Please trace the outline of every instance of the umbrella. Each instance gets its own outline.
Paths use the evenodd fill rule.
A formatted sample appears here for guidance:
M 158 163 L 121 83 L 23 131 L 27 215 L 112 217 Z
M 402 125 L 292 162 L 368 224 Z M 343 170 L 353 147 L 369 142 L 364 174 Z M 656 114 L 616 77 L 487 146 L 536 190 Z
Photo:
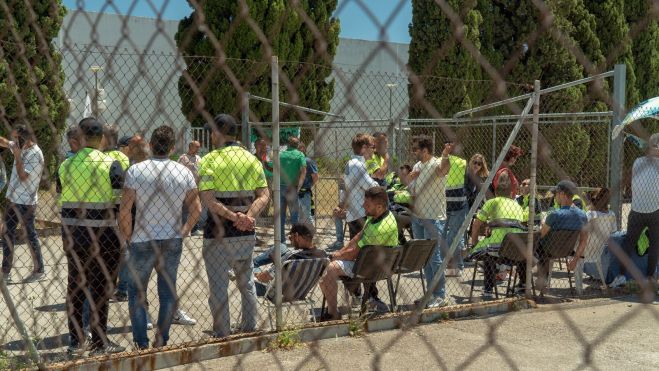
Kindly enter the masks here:
M 655 97 L 647 100 L 643 102 L 631 110 L 620 124 L 613 128 L 612 133 L 612 139 L 617 138 L 626 126 L 632 122 L 642 119 L 647 118 L 652 118 L 659 119 L 659 97 Z

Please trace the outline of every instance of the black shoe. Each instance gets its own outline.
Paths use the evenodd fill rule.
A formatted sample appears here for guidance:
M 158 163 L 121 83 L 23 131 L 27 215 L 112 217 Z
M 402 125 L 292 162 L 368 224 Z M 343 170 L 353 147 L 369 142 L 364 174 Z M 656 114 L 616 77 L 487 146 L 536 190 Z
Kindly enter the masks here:
M 117 302 L 125 302 L 128 300 L 126 292 L 116 290 L 113 296 L 113 300 Z
M 340 320 L 340 318 L 336 318 L 331 315 L 328 313 L 324 313 L 317 319 L 319 323 L 320 322 L 333 321 Z
M 83 345 L 72 345 L 74 344 L 67 346 L 67 356 L 72 357 L 79 357 L 83 356 L 84 352 L 86 351 L 86 347 Z
M 102 347 L 97 347 L 93 348 L 89 354 L 91 356 L 97 356 L 101 355 L 118 353 L 123 352 L 127 349 L 126 348 L 117 344 L 110 342 L 108 344 Z

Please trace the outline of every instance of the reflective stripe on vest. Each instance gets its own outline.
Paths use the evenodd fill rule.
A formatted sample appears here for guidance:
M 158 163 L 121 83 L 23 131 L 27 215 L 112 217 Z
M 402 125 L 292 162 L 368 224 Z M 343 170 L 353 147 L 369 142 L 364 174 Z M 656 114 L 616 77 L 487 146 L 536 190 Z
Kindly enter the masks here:
M 487 223 L 490 228 L 519 228 L 523 227 L 520 221 L 518 220 L 512 219 L 498 218 L 500 219 L 495 219 Z
M 215 194 L 214 192 L 216 198 L 238 198 L 253 197 L 254 195 L 254 191 L 252 190 L 244 190 L 240 191 L 215 191 Z
M 65 218 L 60 218 L 63 225 L 75 226 L 90 227 L 116 227 L 117 223 L 116 219 L 107 219 L 95 220 L 87 219 Z
M 85 209 L 96 210 L 111 209 L 116 205 L 113 203 L 105 203 L 83 202 L 62 202 L 61 206 L 62 208 L 77 209 Z

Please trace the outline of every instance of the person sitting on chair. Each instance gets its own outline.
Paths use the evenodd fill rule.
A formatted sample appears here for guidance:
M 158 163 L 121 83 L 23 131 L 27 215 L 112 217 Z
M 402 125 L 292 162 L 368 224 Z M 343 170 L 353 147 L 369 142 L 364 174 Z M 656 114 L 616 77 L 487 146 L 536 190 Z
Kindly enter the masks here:
M 337 278 L 342 277 L 353 277 L 353 268 L 360 249 L 366 246 L 382 246 L 393 247 L 398 246 L 398 230 L 396 220 L 393 214 L 389 211 L 387 194 L 384 188 L 377 186 L 365 190 L 364 208 L 366 212 L 367 219 L 363 229 L 340 250 L 329 255 L 331 261 L 320 283 L 321 290 L 327 301 L 328 312 L 322 316 L 320 320 L 332 320 L 340 318 L 337 306 L 337 293 L 338 289 Z M 377 291 L 372 283 L 367 291 L 371 293 L 369 307 L 375 306 L 378 311 L 382 308 L 389 308 L 377 296 Z
M 524 210 L 517 202 L 509 197 L 511 190 L 511 182 L 507 173 L 502 173 L 499 178 L 499 182 L 495 192 L 496 197 L 487 201 L 478 213 L 473 222 L 471 233 L 471 243 L 473 247 L 468 258 L 482 260 L 484 265 L 484 283 L 483 298 L 489 299 L 493 297 L 493 291 L 495 284 L 497 258 L 499 249 L 507 233 L 523 232 L 522 225 L 524 218 Z M 486 222 L 491 231 L 490 235 L 482 240 L 478 241 L 480 229 Z
M 316 248 L 313 243 L 314 231 L 311 225 L 304 223 L 296 223 L 291 228 L 288 237 L 294 249 L 287 249 L 282 251 L 281 262 L 283 263 L 289 260 L 327 258 L 325 251 Z M 267 283 L 274 279 L 274 265 L 272 265 L 269 270 L 255 272 L 255 284 L 257 296 L 264 296 L 267 288 Z
M 547 245 L 551 236 L 549 231 L 561 230 L 576 231 L 580 231 L 579 244 L 576 251 L 580 252 L 584 251 L 588 236 L 586 229 L 587 219 L 586 213 L 578 207 L 574 205 L 574 196 L 577 192 L 577 187 L 573 182 L 566 180 L 562 180 L 556 186 L 553 191 L 555 200 L 560 206 L 560 208 L 550 213 L 541 228 L 540 235 L 540 247 L 538 271 L 538 288 L 542 291 L 547 286 L 548 276 L 550 268 L 550 260 L 544 256 L 543 247 Z M 568 269 L 573 271 L 580 256 L 575 256 L 568 264 Z M 523 277 L 522 272 L 519 277 Z

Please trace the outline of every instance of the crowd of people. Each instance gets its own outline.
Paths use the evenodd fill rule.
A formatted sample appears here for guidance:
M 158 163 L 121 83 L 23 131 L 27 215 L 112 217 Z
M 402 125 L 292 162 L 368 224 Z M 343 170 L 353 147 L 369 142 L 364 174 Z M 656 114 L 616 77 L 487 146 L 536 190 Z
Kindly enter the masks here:
M 193 141 L 177 161 L 171 159 L 176 143 L 174 129 L 165 125 L 154 129 L 147 142 L 142 134 L 118 138 L 118 127 L 87 117 L 65 133 L 70 149 L 56 176 L 61 211 L 62 239 L 68 267 L 66 309 L 70 338 L 69 353 L 76 356 L 90 349 L 92 355 L 125 351 L 107 338 L 108 300 L 127 300 L 135 349 L 166 346 L 172 323 L 194 325 L 196 321 L 179 308 L 176 284 L 185 237 L 203 234 L 202 255 L 206 270 L 213 337 L 256 330 L 258 314 L 257 294 L 263 295 L 274 276 L 273 268 L 262 268 L 273 262 L 274 247 L 255 257 L 256 220 L 269 205 L 272 168 L 265 137 L 256 141 L 254 155 L 236 140 L 241 127 L 231 115 L 221 114 L 206 124 L 214 148 L 203 157 L 199 156 L 200 143 Z M 429 136 L 414 137 L 412 150 L 416 163 L 391 170 L 387 135 L 379 132 L 372 135 L 363 133 L 352 138 L 352 158 L 346 163 L 340 185 L 337 205 L 333 211 L 336 240 L 325 248 L 316 246 L 313 193 L 318 180 L 318 167 L 299 138 L 291 135 L 281 156 L 281 260 L 330 258 L 319 285 L 328 305 L 320 320 L 334 320 L 342 317 L 337 304 L 338 279 L 352 276 L 356 258 L 365 246 L 399 247 L 407 238 L 433 240 L 436 244 L 423 272 L 432 296 L 427 308 L 443 307 L 454 302 L 446 290 L 446 276 L 462 276 L 466 261 L 482 260 L 484 277 L 483 298 L 491 298 L 502 266 L 497 254 L 506 234 L 537 228 L 543 240 L 558 230 L 578 231 L 580 238 L 567 268 L 573 270 L 579 265 L 588 241 L 588 221 L 608 213 L 609 191 L 603 187 L 587 197 L 589 211 L 575 183 L 563 179 L 551 191 L 551 200 L 529 200 L 529 178 L 519 182 L 512 168 L 524 151 L 513 144 L 487 190 L 483 187 L 490 174 L 484 155 L 478 153 L 465 160 L 461 143 L 448 139 L 435 157 L 435 143 Z M 9 139 L 0 137 L 0 146 L 8 148 L 15 159 L 6 193 L 7 205 L 4 217 L 2 278 L 10 284 L 17 224 L 22 224 L 33 261 L 33 272 L 23 282 L 42 281 L 47 277 L 35 224 L 35 213 L 44 159 L 33 133 L 25 126 L 15 126 Z M 659 133 L 649 139 L 648 154 L 634 163 L 632 186 L 634 195 L 624 251 L 630 255 L 642 234 L 648 235 L 647 279 L 654 279 L 659 249 L 658 222 L 659 200 L 649 185 L 659 183 Z M 376 284 L 348 287 L 354 297 L 366 296 L 368 308 L 380 313 L 391 309 L 380 298 Z M 158 315 L 155 327 L 148 316 L 147 288 L 154 269 L 157 275 Z M 229 283 L 233 280 L 241 295 L 241 323 L 230 326 Z M 547 286 L 551 261 L 543 256 L 540 240 L 537 279 L 540 290 Z M 486 193 L 466 235 L 459 233 L 480 193 Z M 624 269 L 611 286 L 625 283 Z M 517 274 L 524 278 L 526 264 L 516 265 Z M 156 329 L 152 342 L 146 334 L 150 326 Z M 344 220 L 350 237 L 344 244 Z M 439 270 L 444 260 L 448 260 L 446 271 Z M 523 279 L 515 290 L 525 291 Z M 291 227 L 286 231 L 288 210 Z M 528 224 L 530 213 L 537 216 Z M 292 248 L 285 246 L 287 236 Z

